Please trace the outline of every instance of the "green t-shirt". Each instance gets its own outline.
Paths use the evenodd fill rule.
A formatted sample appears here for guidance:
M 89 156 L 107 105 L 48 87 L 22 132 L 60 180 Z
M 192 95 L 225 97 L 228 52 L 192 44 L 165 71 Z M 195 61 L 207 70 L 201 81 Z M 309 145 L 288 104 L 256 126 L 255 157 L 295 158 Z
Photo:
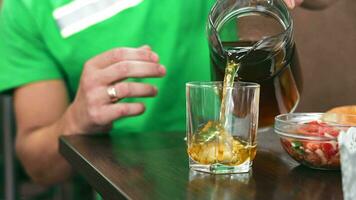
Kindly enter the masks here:
M 0 46 L 0 91 L 6 91 L 33 82 L 57 79 L 65 80 L 70 97 L 73 99 L 75 95 L 84 63 L 89 59 L 105 51 L 118 47 L 138 47 L 145 44 L 149 45 L 159 54 L 161 63 L 167 67 L 167 75 L 163 78 L 130 79 L 129 81 L 145 82 L 157 86 L 159 90 L 158 96 L 154 98 L 128 98 L 122 101 L 127 102 L 143 102 L 146 106 L 146 111 L 142 116 L 119 119 L 114 123 L 114 132 L 185 131 L 185 82 L 210 79 L 210 72 L 207 39 L 205 28 L 208 13 L 214 0 L 196 0 L 192 1 L 178 0 L 119 0 L 115 2 L 136 2 L 135 5 L 127 6 L 121 5 L 109 6 L 107 11 L 102 8 L 108 5 L 103 4 L 98 6 L 96 10 L 84 8 L 66 18 L 55 19 L 55 10 L 72 2 L 68 0 L 49 0 L 45 1 L 27 0 L 4 0 L 2 9 L 0 24 L 2 39 Z M 64 38 L 60 32 L 69 30 L 76 32 Z M 97 21 L 86 28 L 79 28 L 90 20 Z M 84 17 L 82 21 L 75 20 L 75 17 Z M 105 18 L 105 14 L 113 16 Z M 82 3 L 87 1 L 77 1 Z M 115 1 L 105 1 L 109 3 Z M 113 11 L 114 7 L 118 10 Z

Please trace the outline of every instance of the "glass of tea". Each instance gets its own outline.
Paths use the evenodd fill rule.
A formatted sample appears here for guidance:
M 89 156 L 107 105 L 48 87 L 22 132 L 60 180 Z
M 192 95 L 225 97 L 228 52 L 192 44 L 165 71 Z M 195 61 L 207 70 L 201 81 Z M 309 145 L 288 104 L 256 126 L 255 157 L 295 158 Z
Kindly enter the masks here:
M 216 2 L 209 15 L 208 24 L 208 34 L 211 64 L 211 70 L 212 80 L 217 81 L 223 80 L 226 74 L 226 69 L 232 63 L 238 67 L 237 71 L 234 75 L 235 81 L 253 82 L 261 84 L 260 116 L 259 123 L 260 127 L 270 127 L 274 122 L 274 117 L 282 113 L 292 112 L 298 104 L 302 87 L 302 81 L 296 48 L 293 37 L 293 22 L 287 7 L 282 0 L 220 0 Z
M 249 171 L 256 154 L 256 137 L 258 125 L 258 119 L 260 88 L 259 84 L 243 82 L 236 82 L 228 86 L 221 82 L 191 82 L 186 84 L 187 132 L 187 142 L 190 168 L 196 171 L 206 172 L 216 174 L 244 173 Z

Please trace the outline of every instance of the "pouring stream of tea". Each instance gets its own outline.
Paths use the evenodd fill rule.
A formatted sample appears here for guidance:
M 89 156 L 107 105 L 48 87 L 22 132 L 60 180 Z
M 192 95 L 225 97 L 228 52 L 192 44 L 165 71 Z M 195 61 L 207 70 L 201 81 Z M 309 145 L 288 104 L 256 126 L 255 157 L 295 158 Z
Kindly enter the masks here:
M 227 103 L 232 100 L 232 90 L 227 89 L 233 87 L 235 78 L 238 81 L 237 75 L 238 77 L 238 72 L 241 64 L 241 60 L 252 52 L 258 49 L 268 48 L 272 48 L 278 41 L 282 41 L 280 37 L 285 37 L 285 35 L 281 34 L 274 36 L 270 37 L 266 37 L 260 40 L 253 44 L 251 48 L 245 52 L 241 52 L 233 48 L 229 49 L 225 49 L 220 41 L 221 48 L 225 53 L 227 57 L 227 61 L 223 83 L 223 88 L 222 101 L 220 113 L 220 117 L 219 119 L 221 124 L 224 125 L 226 118 L 226 113 L 229 107 L 228 107 Z
M 226 129 L 228 124 L 226 120 L 229 113 L 229 109 L 232 109 L 230 104 L 233 100 L 232 89 L 234 85 L 234 81 L 236 76 L 238 76 L 238 72 L 240 65 L 241 59 L 251 52 L 253 48 L 243 53 L 242 53 L 237 50 L 233 49 L 226 49 L 225 52 L 227 57 L 227 61 L 225 70 L 225 74 L 223 82 L 222 95 L 220 111 L 219 116 L 219 120 L 213 122 L 211 121 L 204 125 L 197 135 L 197 141 L 204 142 L 208 142 L 214 140 L 216 136 L 220 136 L 227 135 L 227 131 Z
M 235 76 L 238 75 L 237 73 L 239 69 L 240 63 L 235 61 L 234 57 L 236 57 L 234 53 L 233 53 L 229 51 L 227 53 L 227 65 L 225 70 L 225 74 L 223 82 L 222 100 L 220 112 L 220 117 L 219 119 L 221 124 L 224 125 L 225 123 L 226 118 L 226 114 L 227 108 L 228 110 L 227 103 L 231 101 L 232 95 L 232 90 L 229 90 L 229 88 L 233 87 L 234 83 Z
M 238 72 L 241 58 L 247 54 L 240 56 L 236 50 L 229 50 L 227 53 L 227 64 L 226 66 L 222 92 L 222 97 L 219 120 L 217 121 L 209 121 L 194 135 L 192 142 L 188 150 L 188 152 L 191 158 L 201 164 L 213 164 L 220 163 L 213 167 L 221 168 L 220 164 L 227 165 L 232 165 L 232 166 L 241 164 L 248 160 L 253 160 L 256 154 L 256 145 L 252 145 L 245 141 L 233 136 L 228 132 L 226 120 L 226 116 L 229 112 L 233 96 L 232 94 L 233 90 L 231 89 L 234 84 L 234 79 Z

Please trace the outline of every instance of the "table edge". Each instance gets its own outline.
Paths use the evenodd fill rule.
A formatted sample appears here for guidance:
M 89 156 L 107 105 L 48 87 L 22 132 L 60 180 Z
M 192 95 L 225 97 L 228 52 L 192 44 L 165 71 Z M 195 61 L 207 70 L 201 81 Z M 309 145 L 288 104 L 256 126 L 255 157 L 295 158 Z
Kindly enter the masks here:
M 95 190 L 97 192 L 105 199 L 131 199 L 128 195 L 119 188 L 114 185 L 108 178 L 93 166 L 74 148 L 70 144 L 67 140 L 67 138 L 72 136 L 61 136 L 59 139 L 59 153 L 65 158 L 75 171 L 82 175 Z M 102 185 L 106 185 L 109 186 L 105 189 L 103 189 Z

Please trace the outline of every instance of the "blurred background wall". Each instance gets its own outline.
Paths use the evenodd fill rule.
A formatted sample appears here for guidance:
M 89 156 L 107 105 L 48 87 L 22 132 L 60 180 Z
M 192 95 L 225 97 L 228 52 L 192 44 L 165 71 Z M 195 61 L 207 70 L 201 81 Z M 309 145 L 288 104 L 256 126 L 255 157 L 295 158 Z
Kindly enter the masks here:
M 304 89 L 298 110 L 303 111 L 323 111 L 335 106 L 350 104 L 356 104 L 356 0 L 340 0 L 327 9 L 322 11 L 312 11 L 300 8 L 295 9 L 293 12 L 295 24 L 296 42 L 304 78 Z

